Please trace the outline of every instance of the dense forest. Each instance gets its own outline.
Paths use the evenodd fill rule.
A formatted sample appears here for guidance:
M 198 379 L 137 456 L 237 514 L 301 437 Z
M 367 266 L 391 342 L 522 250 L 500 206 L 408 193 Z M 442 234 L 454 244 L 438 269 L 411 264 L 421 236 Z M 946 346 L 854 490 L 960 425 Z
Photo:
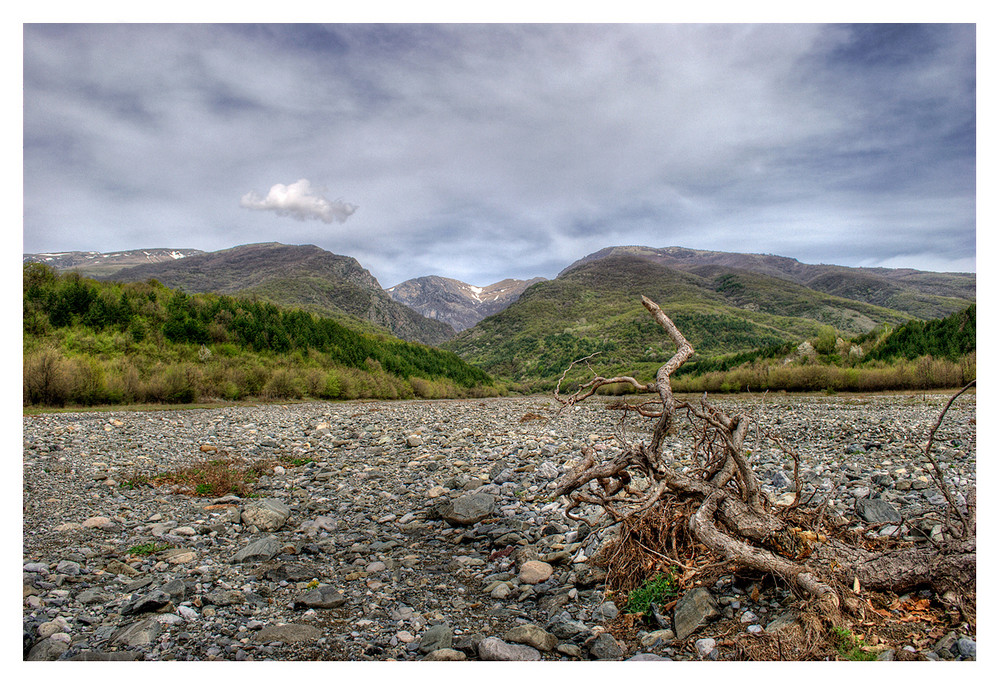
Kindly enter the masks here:
M 212 399 L 238 400 L 251 398 L 284 399 L 308 396 L 331 399 L 479 396 L 498 393 L 490 376 L 452 353 L 345 326 L 331 319 L 261 301 L 211 294 L 189 295 L 151 280 L 143 283 L 105 283 L 83 278 L 72 272 L 59 275 L 42 264 L 26 264 L 23 272 L 24 404 L 56 405 L 73 404 L 87 405 L 144 402 L 189 402 Z

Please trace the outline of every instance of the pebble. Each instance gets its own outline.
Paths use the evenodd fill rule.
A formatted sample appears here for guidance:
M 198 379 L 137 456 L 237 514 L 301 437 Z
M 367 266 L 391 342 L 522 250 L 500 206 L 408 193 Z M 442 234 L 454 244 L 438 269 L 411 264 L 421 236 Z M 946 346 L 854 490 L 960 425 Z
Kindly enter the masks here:
M 67 412 L 22 418 L 24 529 L 23 546 L 25 657 L 34 660 L 449 660 L 692 659 L 702 654 L 680 648 L 671 611 L 662 611 L 663 628 L 639 636 L 641 645 L 624 649 L 602 626 L 617 619 L 618 608 L 604 596 L 603 572 L 587 563 L 610 531 L 588 537 L 589 530 L 563 517 L 559 503 L 546 501 L 553 480 L 570 467 L 587 444 L 599 446 L 603 457 L 615 456 L 620 415 L 596 400 L 559 415 L 550 397 L 515 397 L 465 401 L 343 402 L 138 412 Z M 796 440 L 804 486 L 834 493 L 828 513 L 860 525 L 856 507 L 863 488 L 910 520 L 939 496 L 918 448 L 906 447 L 907 435 L 935 420 L 947 397 L 777 398 L 753 405 L 759 421 Z M 156 474 L 215 458 L 202 444 L 245 460 L 269 463 L 252 496 L 196 497 L 171 487 L 129 486 L 136 473 Z M 975 485 L 975 402 L 961 397 L 937 434 L 952 475 L 963 485 Z M 791 467 L 782 452 L 763 445 L 755 458 L 771 500 L 788 496 Z M 729 587 L 725 590 L 755 615 L 750 628 L 774 620 L 778 612 Z M 952 658 L 975 659 L 975 636 L 958 636 L 947 646 Z M 703 639 L 716 618 L 707 599 L 694 621 Z M 681 435 L 668 437 L 668 450 L 685 455 L 691 440 Z M 626 428 L 626 440 L 645 439 L 646 431 Z M 545 419 L 520 422 L 529 412 Z

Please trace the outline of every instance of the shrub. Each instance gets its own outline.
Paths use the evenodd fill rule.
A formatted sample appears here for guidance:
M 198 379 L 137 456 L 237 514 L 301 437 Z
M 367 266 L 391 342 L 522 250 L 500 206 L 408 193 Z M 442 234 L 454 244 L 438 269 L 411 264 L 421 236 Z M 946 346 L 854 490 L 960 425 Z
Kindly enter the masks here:
M 301 381 L 291 371 L 284 369 L 280 369 L 273 373 L 263 388 L 263 393 L 266 398 L 271 399 L 284 399 L 301 398 L 303 395 L 303 389 Z
M 63 406 L 69 397 L 71 386 L 65 360 L 60 352 L 50 347 L 46 347 L 36 353 L 25 356 L 23 363 L 23 399 L 25 403 L 55 406 Z

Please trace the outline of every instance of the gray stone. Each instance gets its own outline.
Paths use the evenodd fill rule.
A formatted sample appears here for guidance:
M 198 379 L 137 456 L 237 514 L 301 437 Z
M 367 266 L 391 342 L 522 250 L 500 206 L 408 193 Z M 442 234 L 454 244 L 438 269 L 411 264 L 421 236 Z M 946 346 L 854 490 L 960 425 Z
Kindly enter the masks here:
M 472 633 L 459 636 L 453 640 L 453 648 L 463 652 L 469 658 L 475 658 L 478 654 L 478 646 L 486 637 L 480 633 Z
M 643 647 L 657 647 L 672 641 L 676 638 L 673 629 L 661 629 L 641 635 L 640 642 Z
M 58 563 L 55 570 L 56 573 L 71 576 L 75 576 L 81 574 L 81 568 L 79 563 L 73 561 L 63 560 Z
M 661 656 L 647 653 L 639 653 L 626 660 L 630 662 L 635 661 L 670 661 L 672 660 L 668 657 Z
M 765 632 L 772 633 L 777 632 L 785 628 L 796 625 L 800 611 L 792 610 L 782 614 L 768 623 L 765 629 Z
M 277 555 L 281 548 L 279 541 L 273 535 L 257 540 L 247 545 L 236 554 L 233 559 L 234 563 L 255 562 L 268 561 Z
M 281 624 L 277 625 L 268 625 L 256 633 L 258 643 L 280 642 L 291 643 L 313 641 L 319 639 L 322 635 L 321 630 L 311 625 L 295 624 Z
M 594 611 L 592 616 L 594 621 L 605 622 L 612 621 L 619 616 L 619 611 L 614 602 L 609 601 L 603 603 L 596 609 Z
M 581 622 L 572 619 L 569 614 L 565 612 L 556 616 L 546 625 L 546 629 L 560 639 L 572 639 L 579 635 L 587 635 L 591 634 L 591 629 Z
M 710 621 L 720 617 L 721 613 L 716 601 L 708 589 L 702 587 L 698 587 L 686 592 L 679 600 L 674 610 L 674 629 L 678 639 L 683 640 Z
M 290 516 L 291 512 L 290 508 L 282 502 L 276 499 L 260 499 L 245 505 L 241 518 L 244 523 L 255 526 L 262 531 L 274 531 L 279 529 L 287 520 Z
M 465 661 L 467 657 L 463 652 L 449 648 L 445 648 L 432 651 L 425 656 L 423 660 L 426 661 Z
M 891 648 L 880 653 L 876 659 L 878 661 L 895 661 L 895 651 Z
M 523 624 L 515 627 L 509 630 L 504 636 L 505 641 L 514 643 L 525 644 L 545 652 L 552 651 L 558 643 L 558 638 L 553 634 L 546 631 L 540 627 L 534 624 Z
M 956 645 L 958 653 L 966 659 L 975 660 L 976 658 L 976 642 L 966 637 L 962 637 L 957 640 Z
M 472 525 L 487 518 L 494 513 L 496 501 L 494 495 L 480 492 L 461 496 L 450 503 L 442 513 L 442 517 L 448 522 L 457 525 Z
M 325 585 L 311 590 L 295 600 L 295 604 L 296 608 L 335 608 L 344 605 L 347 600 L 343 593 L 335 587 L 331 585 Z
M 246 603 L 246 598 L 243 592 L 236 590 L 220 590 L 202 594 L 202 600 L 205 605 L 225 606 L 240 605 Z
M 885 500 L 873 498 L 861 498 L 856 501 L 855 509 L 857 513 L 864 521 L 872 523 L 900 523 L 902 520 L 900 513 L 892 504 Z
M 186 583 L 182 580 L 178 579 L 174 579 L 161 586 L 159 589 L 170 596 L 171 601 L 180 602 L 186 598 L 188 593 L 188 588 Z
M 709 656 L 716 647 L 716 641 L 712 638 L 703 638 L 695 641 L 695 648 L 700 658 L 704 659 L 709 657 Z
M 532 647 L 518 644 L 509 644 L 496 637 L 489 637 L 482 640 L 478 646 L 478 654 L 480 659 L 484 661 L 541 661 L 541 653 Z
M 110 639 L 110 643 L 114 645 L 121 645 L 133 647 L 141 646 L 153 642 L 162 630 L 161 625 L 155 618 L 148 618 L 130 624 L 120 628 L 112 633 Z
M 88 588 L 77 595 L 76 600 L 82 604 L 104 604 L 114 599 L 113 595 L 101 588 Z
M 592 657 L 598 660 L 621 660 L 624 654 L 621 646 L 613 636 L 607 633 L 601 633 L 590 646 L 589 650 Z
M 423 633 L 419 642 L 419 651 L 423 654 L 429 654 L 437 650 L 450 649 L 453 642 L 453 632 L 451 627 L 446 623 L 442 623 L 433 626 Z
M 136 651 L 106 652 L 93 651 L 83 651 L 69 658 L 70 661 L 137 661 L 143 659 L 143 653 Z
M 166 606 L 171 600 L 170 595 L 160 590 L 153 590 L 152 592 L 133 599 L 124 606 L 121 611 L 122 615 L 132 615 L 146 613 L 156 611 Z
M 39 642 L 32 647 L 26 659 L 28 661 L 52 661 L 57 659 L 70 648 L 67 643 L 49 637 Z

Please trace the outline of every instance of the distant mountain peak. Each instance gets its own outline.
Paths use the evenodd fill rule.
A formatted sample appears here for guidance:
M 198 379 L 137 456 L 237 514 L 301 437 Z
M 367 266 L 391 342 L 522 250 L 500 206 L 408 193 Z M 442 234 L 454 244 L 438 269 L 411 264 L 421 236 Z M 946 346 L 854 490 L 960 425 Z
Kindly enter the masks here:
M 526 288 L 545 279 L 540 277 L 527 280 L 506 279 L 487 286 L 476 286 L 454 279 L 431 275 L 408 280 L 385 290 L 393 299 L 427 317 L 446 323 L 459 332 L 473 326 L 483 319 L 504 309 L 517 300 Z

